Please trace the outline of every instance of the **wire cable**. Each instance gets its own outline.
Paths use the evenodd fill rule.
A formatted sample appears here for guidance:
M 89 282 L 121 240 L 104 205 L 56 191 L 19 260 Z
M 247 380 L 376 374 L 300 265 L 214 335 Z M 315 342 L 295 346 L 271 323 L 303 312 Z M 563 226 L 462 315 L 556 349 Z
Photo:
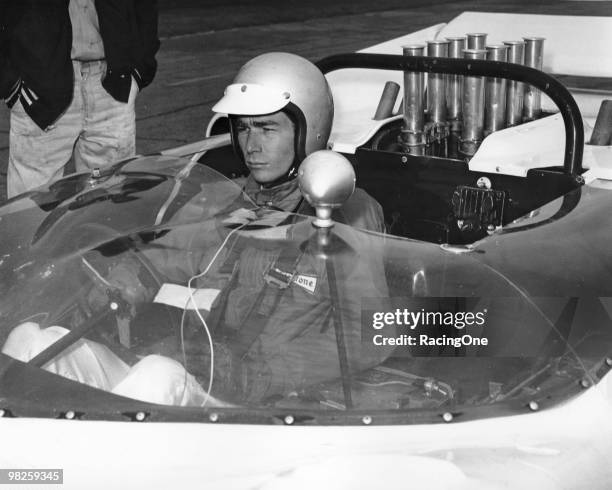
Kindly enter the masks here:
M 225 238 L 209 262 L 206 268 L 201 272 L 191 277 L 187 284 L 189 293 L 189 297 L 185 304 L 181 320 L 180 332 L 181 336 L 181 346 L 184 364 L 187 366 L 184 339 L 184 327 L 186 312 L 190 303 L 193 307 L 196 315 L 204 328 L 209 343 L 210 351 L 210 370 L 208 387 L 204 401 L 201 406 L 204 407 L 209 400 L 214 378 L 214 350 L 212 337 L 208 326 L 204 318 L 197 307 L 194 296 L 194 290 L 191 285 L 193 281 L 202 277 L 208 272 L 226 245 L 231 236 L 248 224 L 248 221 L 231 230 Z

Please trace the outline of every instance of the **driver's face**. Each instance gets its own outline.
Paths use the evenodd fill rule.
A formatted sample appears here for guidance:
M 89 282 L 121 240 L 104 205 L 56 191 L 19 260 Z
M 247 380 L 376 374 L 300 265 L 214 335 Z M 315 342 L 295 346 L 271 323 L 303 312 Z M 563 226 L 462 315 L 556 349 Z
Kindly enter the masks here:
M 290 118 L 283 111 L 267 115 L 255 116 L 240 116 L 236 118 L 236 126 L 238 142 L 245 159 L 245 163 L 256 181 L 261 184 L 271 183 L 287 173 L 293 162 L 295 154 L 294 149 L 294 126 Z

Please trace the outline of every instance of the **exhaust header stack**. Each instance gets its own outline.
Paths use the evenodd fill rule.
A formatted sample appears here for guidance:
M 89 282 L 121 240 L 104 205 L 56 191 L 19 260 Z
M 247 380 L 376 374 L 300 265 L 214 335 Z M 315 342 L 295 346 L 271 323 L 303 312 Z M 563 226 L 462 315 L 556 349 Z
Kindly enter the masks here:
M 461 131 L 462 123 L 462 103 L 463 77 L 460 75 L 449 75 L 447 81 L 447 115 L 451 133 L 457 133 Z M 448 56 L 451 58 L 462 58 L 466 45 L 466 37 L 453 37 L 446 40 L 449 41 Z
M 423 155 L 425 151 L 426 141 L 424 129 L 424 74 L 419 72 L 405 71 L 404 76 L 403 122 L 401 133 L 401 142 L 406 152 L 416 155 Z M 402 47 L 404 56 L 424 56 L 425 45 L 410 45 Z
M 427 123 L 425 128 L 428 144 L 441 141 L 448 137 L 449 133 L 449 125 L 447 119 L 446 82 L 446 75 L 430 73 L 428 76 L 427 87 Z M 441 58 L 448 57 L 449 40 L 439 40 L 437 41 L 428 41 L 427 46 L 427 56 Z
M 400 135 L 397 141 L 404 152 L 416 155 L 435 154 L 439 156 L 451 154 L 457 157 L 469 158 L 474 155 L 484 138 L 496 131 L 541 117 L 541 94 L 539 90 L 520 82 L 494 77 L 451 75 L 428 73 L 426 83 L 424 72 L 404 71 L 403 119 Z M 519 64 L 542 70 L 543 62 L 543 51 L 544 37 L 526 37 L 521 40 L 507 40 L 502 44 L 486 45 L 487 33 L 469 33 L 464 36 L 429 41 L 425 44 L 403 46 L 404 56 L 425 56 L 436 58 L 459 58 Z M 389 101 L 380 118 L 390 117 L 392 105 Z
M 525 65 L 529 67 L 541 70 L 543 65 L 543 52 L 544 38 L 540 37 L 525 37 Z M 525 94 L 523 114 L 523 121 L 527 122 L 538 118 L 541 111 L 541 92 L 529 85 L 525 89 Z
M 505 127 L 506 113 L 506 79 L 500 78 L 488 77 L 486 82 L 485 97 L 485 112 L 484 135 L 485 137 L 492 133 Z M 491 45 L 486 48 L 487 52 L 486 59 L 494 61 L 499 61 L 506 62 L 508 47 L 505 45 Z
M 484 134 L 484 116 L 485 84 L 484 77 L 474 76 L 467 76 L 464 78 L 463 101 L 463 124 L 459 146 L 459 152 L 467 156 L 473 156 L 482 141 Z M 487 52 L 483 49 L 467 49 L 463 51 L 465 59 L 485 60 Z
M 506 125 L 509 127 L 520 124 L 522 120 L 524 93 L 524 84 L 517 81 L 510 80 L 507 84 L 506 113 Z M 523 65 L 524 61 L 524 53 L 525 45 L 524 41 L 505 41 L 504 44 L 508 47 L 507 58 L 507 62 L 517 64 Z

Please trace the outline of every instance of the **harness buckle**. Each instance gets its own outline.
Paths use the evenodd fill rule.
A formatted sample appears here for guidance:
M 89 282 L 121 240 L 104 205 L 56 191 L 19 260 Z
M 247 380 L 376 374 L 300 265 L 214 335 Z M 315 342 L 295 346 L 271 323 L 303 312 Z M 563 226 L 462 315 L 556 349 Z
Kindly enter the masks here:
M 268 285 L 272 285 L 280 289 L 286 289 L 292 282 L 295 276 L 295 272 L 291 273 L 283 271 L 277 267 L 273 266 L 276 264 L 271 264 L 264 274 L 263 278 Z

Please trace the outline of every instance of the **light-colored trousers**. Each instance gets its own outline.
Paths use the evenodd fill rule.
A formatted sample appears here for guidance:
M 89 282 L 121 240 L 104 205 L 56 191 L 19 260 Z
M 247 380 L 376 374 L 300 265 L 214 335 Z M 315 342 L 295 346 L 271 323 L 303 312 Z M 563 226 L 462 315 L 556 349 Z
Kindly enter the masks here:
M 131 157 L 135 154 L 135 114 L 134 105 L 138 89 L 137 83 L 133 79 L 128 103 L 117 102 L 101 85 L 106 69 L 106 63 L 102 61 L 81 62 L 73 60 L 74 76 L 73 98 L 69 107 L 54 124 L 44 130 L 37 126 L 26 113 L 20 100 L 11 109 L 10 121 L 9 158 L 7 177 L 7 194 L 9 198 L 24 192 L 52 182 L 62 177 L 66 165 L 72 158 L 77 172 L 106 167 L 120 160 Z
M 80 339 L 45 365 L 45 370 L 87 385 L 122 396 L 152 403 L 167 405 L 196 406 L 230 406 L 207 394 L 194 377 L 186 371 L 182 364 L 168 357 L 161 355 L 147 355 L 132 366 L 126 364 L 106 346 L 90 340 Z M 12 330 L 1 350 L 5 354 L 23 362 L 27 362 L 70 331 L 60 326 L 41 328 L 38 323 L 26 322 L 19 325 Z

